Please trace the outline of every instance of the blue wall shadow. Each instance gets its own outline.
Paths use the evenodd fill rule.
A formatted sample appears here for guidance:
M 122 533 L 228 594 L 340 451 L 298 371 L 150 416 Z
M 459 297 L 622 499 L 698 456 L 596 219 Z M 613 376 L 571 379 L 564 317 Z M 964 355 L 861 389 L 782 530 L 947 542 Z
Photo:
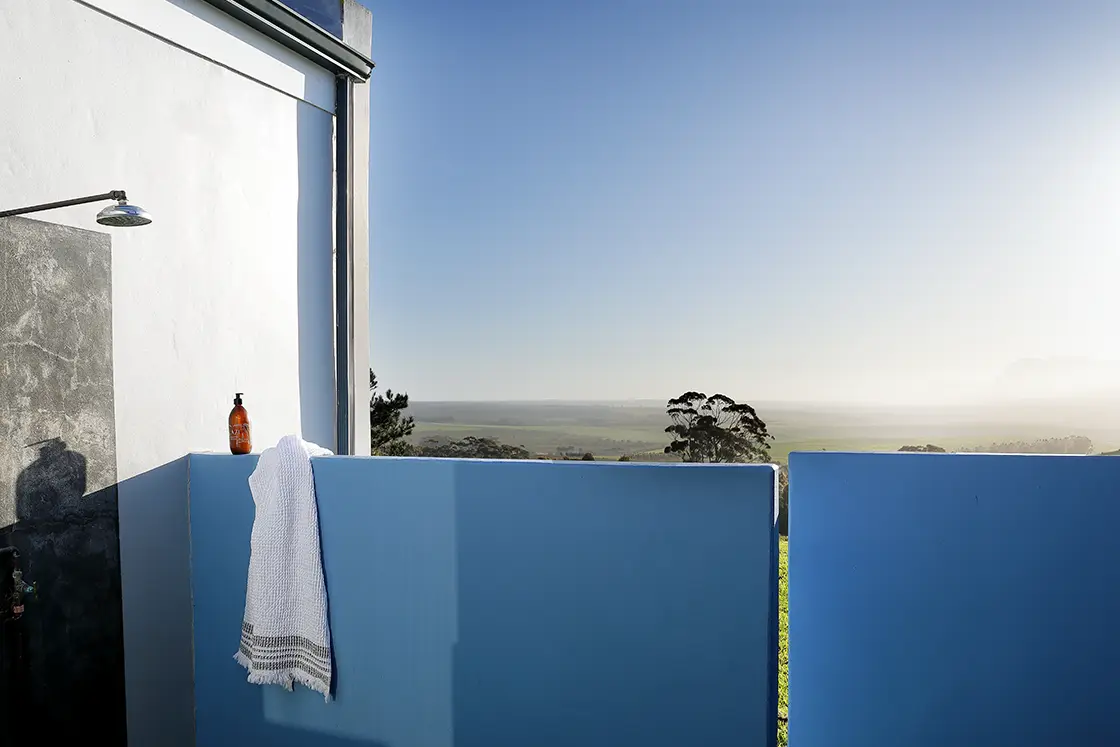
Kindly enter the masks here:
M 194 747 L 194 716 L 190 548 L 188 506 L 188 457 L 183 457 L 117 484 L 119 524 L 128 741 L 132 745 L 158 745 L 162 747 Z
M 1120 521 L 1120 459 L 1084 457 L 803 453 L 790 458 L 790 743 L 802 747 L 850 745 L 1120 745 L 1120 712 L 1115 707 L 1120 654 L 1120 547 L 1115 537 Z
M 191 456 L 191 511 L 198 744 L 202 747 L 238 743 L 320 745 L 367 744 L 388 747 L 587 747 L 773 744 L 776 721 L 776 591 L 775 472 L 766 466 L 711 467 L 484 462 L 328 457 L 314 461 L 336 666 L 336 700 L 328 704 L 311 691 L 251 686 L 232 658 L 240 632 L 253 509 L 246 482 L 256 459 L 221 456 Z

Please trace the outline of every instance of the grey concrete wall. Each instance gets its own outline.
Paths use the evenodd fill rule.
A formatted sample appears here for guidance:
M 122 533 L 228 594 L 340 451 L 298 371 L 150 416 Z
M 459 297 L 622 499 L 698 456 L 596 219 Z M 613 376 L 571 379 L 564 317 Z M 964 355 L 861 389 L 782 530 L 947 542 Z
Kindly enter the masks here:
M 7 673 L 0 685 L 0 724 L 6 729 L 30 728 L 38 738 L 70 739 L 96 732 L 114 745 L 124 741 L 124 681 L 117 507 L 110 238 L 105 234 L 20 218 L 0 219 L 0 547 L 15 546 L 26 578 L 39 584 L 38 598 L 28 601 L 23 616 L 2 623 L 2 655 Z M 0 599 L 6 600 L 11 589 L 11 557 L 0 559 Z M 10 602 L 0 600 L 0 620 L 13 617 Z
M 22 218 L 0 219 L 0 467 L 0 480 L 6 489 L 0 496 L 0 527 L 33 517 L 28 514 L 57 516 L 83 510 L 83 496 L 113 485 L 116 481 L 111 305 L 110 236 Z M 34 481 L 51 478 L 61 463 L 38 461 L 44 447 L 52 455 L 59 443 L 32 445 L 49 439 L 62 439 L 71 451 L 84 457 L 83 490 L 57 492 L 50 503 L 41 503 L 47 496 Z M 17 497 L 14 487 L 19 476 L 24 475 L 24 488 Z

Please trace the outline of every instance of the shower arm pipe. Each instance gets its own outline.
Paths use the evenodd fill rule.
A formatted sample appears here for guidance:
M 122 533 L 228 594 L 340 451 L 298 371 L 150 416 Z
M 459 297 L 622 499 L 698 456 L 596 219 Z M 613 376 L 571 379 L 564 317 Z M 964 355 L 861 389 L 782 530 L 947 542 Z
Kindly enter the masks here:
M 128 201 L 124 190 L 115 190 L 106 193 L 84 197 L 8 210 L 0 212 L 0 218 L 16 216 L 36 212 L 109 200 L 116 200 L 121 203 Z

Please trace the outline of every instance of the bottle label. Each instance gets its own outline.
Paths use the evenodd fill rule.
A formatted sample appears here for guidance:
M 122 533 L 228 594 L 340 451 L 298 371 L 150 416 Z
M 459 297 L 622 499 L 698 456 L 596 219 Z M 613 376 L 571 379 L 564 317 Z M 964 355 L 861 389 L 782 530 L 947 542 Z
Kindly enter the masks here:
M 250 433 L 250 428 L 249 424 L 236 424 L 229 426 L 229 435 L 231 445 L 239 447 L 247 447 L 251 444 Z

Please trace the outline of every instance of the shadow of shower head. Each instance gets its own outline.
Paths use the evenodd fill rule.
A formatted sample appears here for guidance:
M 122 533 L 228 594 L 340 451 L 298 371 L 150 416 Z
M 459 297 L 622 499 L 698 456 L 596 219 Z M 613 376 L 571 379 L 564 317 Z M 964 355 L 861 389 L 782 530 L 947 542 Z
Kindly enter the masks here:
M 26 448 L 50 446 L 66 448 L 66 444 L 60 436 L 54 437 L 31 443 L 26 445 Z
M 0 218 L 15 216 L 46 210 L 107 200 L 116 200 L 119 204 L 102 209 L 96 216 L 97 224 L 113 227 L 131 227 L 147 225 L 153 221 L 151 215 L 141 207 L 129 204 L 125 192 L 121 190 L 115 190 L 107 193 L 37 205 L 12 210 L 0 211 Z
M 150 214 L 141 207 L 129 204 L 125 199 L 120 199 L 117 205 L 106 207 L 97 214 L 95 221 L 99 224 L 114 227 L 132 227 L 150 224 L 152 220 Z

